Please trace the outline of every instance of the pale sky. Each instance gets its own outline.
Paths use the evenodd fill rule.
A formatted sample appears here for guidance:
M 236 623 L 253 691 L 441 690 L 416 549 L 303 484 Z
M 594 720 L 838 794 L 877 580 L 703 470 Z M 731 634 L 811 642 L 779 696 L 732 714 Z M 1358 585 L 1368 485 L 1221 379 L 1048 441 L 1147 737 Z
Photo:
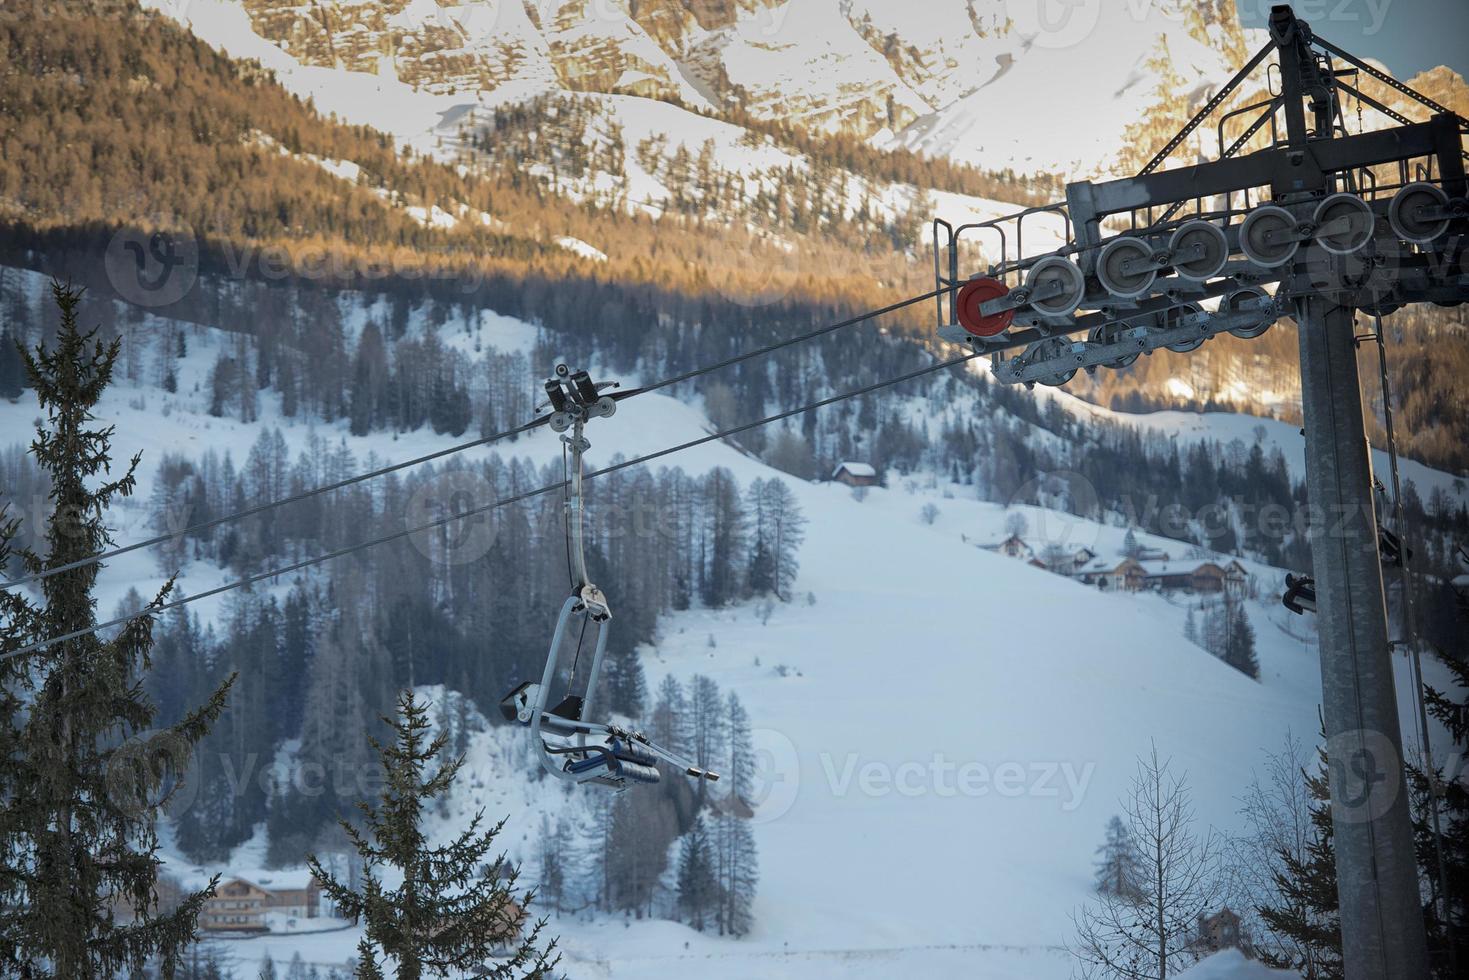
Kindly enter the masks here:
M 1308 22 L 1315 33 L 1358 57 L 1375 59 L 1387 65 L 1394 76 L 1405 80 L 1418 72 L 1444 63 L 1462 75 L 1469 78 L 1469 0 L 1297 0 L 1292 4 L 1299 18 Z M 1244 27 L 1265 27 L 1273 0 L 1236 0 Z

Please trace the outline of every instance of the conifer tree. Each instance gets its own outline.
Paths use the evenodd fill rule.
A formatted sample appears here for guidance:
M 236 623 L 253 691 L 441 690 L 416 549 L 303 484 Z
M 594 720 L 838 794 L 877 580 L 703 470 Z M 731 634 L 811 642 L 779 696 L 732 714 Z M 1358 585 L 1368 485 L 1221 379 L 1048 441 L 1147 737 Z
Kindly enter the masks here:
M 1428 930 L 1431 962 L 1436 976 L 1449 977 L 1469 966 L 1469 788 L 1463 780 L 1446 779 L 1441 767 L 1431 780 L 1418 768 L 1409 766 L 1409 778 L 1414 796 L 1416 847 L 1423 878 L 1431 892 L 1425 908 Z M 1427 710 L 1447 731 L 1460 759 L 1469 751 L 1469 665 L 1440 653 L 1439 659 L 1448 672 L 1457 690 L 1458 701 L 1449 693 L 1424 685 Z M 1427 808 L 1430 793 L 1438 793 L 1439 823 L 1437 840 Z M 1438 860 L 1442 852 L 1443 874 L 1439 874 Z M 1439 896 L 1441 878 L 1445 895 Z
M 540 827 L 538 882 L 538 892 L 551 903 L 557 913 L 561 913 L 567 892 L 567 871 L 564 859 L 566 855 L 565 845 L 569 845 L 570 837 L 566 822 L 559 818 L 553 827 L 548 815 L 543 813 Z
M 23 393 L 26 380 L 25 366 L 20 346 L 7 326 L 0 334 L 0 397 L 14 401 L 19 399 Z
M 717 853 L 718 887 L 715 893 L 718 904 L 719 933 L 740 937 L 749 933 L 753 923 L 753 902 L 758 881 L 758 871 L 756 845 L 747 818 L 728 809 L 715 819 L 714 833 Z
M 1225 633 L 1225 644 L 1222 658 L 1227 663 L 1253 679 L 1259 679 L 1259 665 L 1255 650 L 1255 634 L 1241 601 L 1226 601 L 1223 614 L 1227 621 L 1228 627 Z
M 91 631 L 18 658 L 5 681 L 7 703 L 16 683 L 28 688 L 25 713 L 7 710 L 0 861 L 0 959 L 27 976 L 92 977 L 139 970 L 155 956 L 169 969 L 194 938 L 196 918 L 214 886 L 185 896 L 171 911 L 159 908 L 156 818 L 198 744 L 223 709 L 233 677 L 171 727 L 150 732 L 157 712 L 144 687 L 153 641 L 153 615 L 172 587 L 169 581 L 144 611 L 109 640 Z M 26 572 L 33 574 L 94 557 L 112 543 L 104 517 L 114 499 L 134 492 L 136 456 L 119 479 L 109 479 L 112 428 L 96 427 L 94 411 L 111 379 L 121 342 L 104 345 L 77 323 L 81 291 L 56 283 L 51 288 L 61 316 L 54 347 L 24 353 L 27 372 L 45 415 L 30 451 L 50 480 L 52 512 L 45 529 L 46 554 L 18 549 Z M 44 578 L 39 602 L 14 591 L 5 593 L 6 648 L 90 628 L 96 625 L 94 589 L 100 566 L 93 562 Z
M 731 690 L 726 701 L 726 728 L 728 739 L 728 765 L 724 775 L 729 794 L 747 804 L 754 802 L 750 799 L 754 777 L 755 757 L 748 714 L 737 694 Z
M 429 773 L 430 765 L 442 759 L 447 732 L 428 739 L 428 709 L 409 689 L 398 696 L 396 717 L 382 719 L 394 730 L 391 745 L 369 738 L 381 764 L 385 787 L 377 805 L 359 802 L 366 826 L 361 830 L 344 820 L 341 825 L 365 866 L 360 890 L 341 883 L 312 855 L 308 863 L 329 899 L 347 916 L 365 921 L 366 934 L 359 948 L 358 980 L 383 976 L 376 956 L 384 954 L 397 964 L 397 980 L 410 980 L 451 971 L 481 970 L 490 955 L 505 946 L 511 952 L 494 967 L 477 975 L 499 979 L 548 977 L 556 964 L 554 939 L 542 950 L 537 948 L 546 920 L 537 921 L 526 935 L 521 933 L 534 892 L 516 895 L 517 869 L 501 858 L 486 861 L 504 822 L 482 829 L 482 811 L 449 845 L 429 847 L 423 826 L 425 812 L 437 796 L 447 792 L 463 763 L 462 755 Z M 391 867 L 403 881 L 396 887 L 387 887 L 382 871 Z
M 1273 874 L 1279 903 L 1259 907 L 1258 912 L 1268 928 L 1290 940 L 1292 954 L 1284 955 L 1261 950 L 1261 959 L 1270 965 L 1298 970 L 1309 980 L 1336 980 L 1342 976 L 1340 923 L 1326 752 L 1321 749 L 1318 774 L 1304 776 L 1312 801 L 1310 816 L 1313 832 L 1303 857 L 1281 849 L 1282 869 Z
M 690 926 L 701 931 L 707 927 L 709 915 L 717 909 L 719 884 L 711 858 L 711 851 L 706 821 L 702 813 L 695 817 L 694 823 L 682 839 L 677 870 L 677 898 L 679 907 Z
M 1099 893 L 1107 894 L 1126 900 L 1140 900 L 1142 893 L 1140 879 L 1142 874 L 1141 857 L 1135 839 L 1119 816 L 1115 815 L 1107 822 L 1105 842 L 1097 847 L 1098 860 L 1096 866 L 1096 888 Z

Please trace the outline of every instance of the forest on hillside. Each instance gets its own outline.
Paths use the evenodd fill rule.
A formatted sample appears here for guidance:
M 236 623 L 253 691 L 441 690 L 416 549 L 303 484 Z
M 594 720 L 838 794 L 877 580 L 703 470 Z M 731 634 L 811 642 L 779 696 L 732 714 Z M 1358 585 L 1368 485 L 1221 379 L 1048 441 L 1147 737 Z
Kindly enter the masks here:
M 69 276 L 91 289 L 86 312 L 108 337 L 136 338 L 141 320 L 118 305 L 98 259 L 114 227 L 163 206 L 204 227 L 199 286 L 162 312 L 179 322 L 215 325 L 235 338 L 209 374 L 209 411 L 252 422 L 261 398 L 276 397 L 286 418 L 347 419 L 352 432 L 432 430 L 452 435 L 489 434 L 528 418 L 530 382 L 560 351 L 591 348 L 608 370 L 652 378 L 682 372 L 829 322 L 892 295 L 847 270 L 760 306 L 734 302 L 700 279 L 708 248 L 739 252 L 738 240 L 709 233 L 701 213 L 652 220 L 564 203 L 539 185 L 467 177 L 444 165 L 396 153 L 383 136 L 323 120 L 260 72 L 221 57 L 165 19 L 139 13 L 129 20 L 68 16 L 47 32 L 25 21 L 7 20 L 0 193 L 10 220 L 0 258 Z M 948 375 L 907 382 L 890 395 L 861 397 L 846 411 L 808 412 L 781 428 L 744 432 L 738 443 L 799 480 L 822 476 L 840 459 L 872 458 L 893 474 L 939 472 L 989 500 L 1036 502 L 1038 476 L 1060 468 L 1081 471 L 1098 488 L 1096 501 L 1049 500 L 1111 521 L 1149 499 L 1220 505 L 1233 514 L 1269 503 L 1292 508 L 1303 498 L 1280 461 L 1256 445 L 1179 447 L 1121 425 L 1085 423 L 978 376 Z M 735 423 L 914 369 L 930 361 L 928 343 L 914 343 L 925 308 L 821 339 L 688 384 L 716 425 Z M 1452 327 L 1404 331 L 1393 338 L 1400 439 L 1409 456 L 1430 445 L 1451 460 L 1461 450 L 1462 389 L 1443 380 L 1463 345 Z M 418 261 L 443 263 L 445 275 L 412 274 L 402 267 L 342 293 L 340 280 L 265 274 L 263 263 L 230 265 L 252 241 L 297 248 L 313 243 L 363 256 L 379 248 L 401 249 Z M 483 207 L 520 229 L 564 219 L 563 228 L 617 244 L 604 267 L 587 267 L 564 252 L 465 221 L 451 230 L 427 228 L 379 200 L 385 187 L 418 201 Z M 1206 536 L 1196 527 L 1145 527 L 1195 544 L 1302 569 L 1310 567 L 1305 542 L 1297 535 L 1270 536 L 1238 520 Z M 1409 496 L 1410 519 L 1425 532 L 1424 581 L 1443 583 L 1455 570 L 1449 541 L 1463 538 L 1469 517 L 1443 500 Z M 527 359 L 447 342 L 466 337 L 484 308 L 540 325 L 544 343 Z M 13 273 L 0 272 L 0 315 L 11 338 L 33 345 L 55 331 L 54 312 L 27 298 Z M 130 341 L 123 366 L 130 379 L 168 388 L 184 335 Z M 270 555 L 336 539 L 277 540 L 199 545 L 242 570 Z M 303 156 L 359 161 L 366 175 L 354 193 Z M 348 333 L 346 311 L 354 302 L 380 310 L 360 333 Z M 1279 327 L 1266 336 L 1284 366 L 1293 332 Z M 236 475 L 212 492 L 259 499 Z M 568 130 L 540 145 L 568 151 L 575 134 Z M 1138 374 L 1169 369 L 1161 357 L 1139 361 Z M 143 201 L 130 175 L 140 165 L 149 176 Z M 83 100 L 73 80 L 85 68 L 93 79 Z M 296 156 L 270 149 L 257 135 L 267 132 Z M 1135 408 L 1120 384 L 1102 395 Z M 199 173 L 229 178 L 218 196 Z M 1402 356 L 1396 346 L 1423 342 L 1423 356 Z M 842 253 L 829 237 L 817 235 L 829 258 Z M 82 148 L 110 165 L 85 167 Z M 1228 357 L 1210 357 L 1218 371 L 1232 370 Z M 645 624 L 667 605 L 649 602 Z M 66 174 L 76 178 L 75 192 L 62 194 Z M 10 487 L 27 478 L 17 461 Z M 219 473 L 245 461 L 216 460 Z M 868 246 L 891 254 L 892 241 Z
M 929 287 L 919 242 L 928 215 L 918 210 L 882 220 L 873 211 L 843 216 L 834 205 L 852 168 L 873 176 L 1021 201 L 1048 194 L 1047 188 L 903 154 L 877 156 L 847 138 L 804 136 L 786 127 L 735 119 L 755 134 L 810 157 L 809 172 L 775 174 L 772 196 L 743 200 L 730 176 L 698 153 L 656 163 L 687 197 L 656 217 L 607 201 L 573 201 L 557 194 L 557 173 L 618 164 L 589 159 L 578 129 L 591 110 L 574 99 L 556 101 L 557 120 L 534 126 L 531 110 L 499 112 L 490 135 L 467 133 L 463 170 L 394 148 L 385 135 L 324 119 L 255 65 L 227 60 L 168 19 L 132 8 L 96 16 L 84 5 L 58 3 L 55 19 L 8 19 L 1 25 L 0 98 L 0 259 L 111 289 L 95 268 L 118 227 L 169 223 L 192 229 L 199 239 L 201 269 L 234 277 L 255 306 L 230 302 L 229 291 L 183 298 L 168 313 L 197 323 L 236 322 L 267 338 L 299 314 L 271 302 L 285 293 L 259 284 L 381 287 L 394 296 L 436 295 L 444 308 L 486 306 L 562 329 L 616 330 L 627 317 L 730 324 L 744 331 L 873 308 Z M 1284 324 L 1252 344 L 1221 337 L 1190 357 L 1161 352 L 1126 369 L 1072 382 L 1077 392 L 1104 405 L 1139 410 L 1165 407 L 1259 409 L 1248 392 L 1266 390 L 1278 397 L 1266 408 L 1294 420 L 1294 333 Z M 1400 445 L 1406 455 L 1461 473 L 1469 464 L 1469 396 L 1458 382 L 1468 358 L 1463 310 L 1403 310 L 1387 320 Z M 891 315 L 887 327 L 933 346 L 926 305 Z M 561 235 L 596 243 L 608 261 L 590 264 L 555 243 Z M 424 224 L 406 209 L 436 207 L 460 217 L 451 228 Z M 349 160 L 359 167 L 355 183 L 345 182 L 322 164 Z M 1376 388 L 1372 351 L 1362 352 L 1369 399 Z M 303 351 L 334 343 L 326 336 L 305 338 Z M 1379 405 L 1371 436 L 1383 444 Z

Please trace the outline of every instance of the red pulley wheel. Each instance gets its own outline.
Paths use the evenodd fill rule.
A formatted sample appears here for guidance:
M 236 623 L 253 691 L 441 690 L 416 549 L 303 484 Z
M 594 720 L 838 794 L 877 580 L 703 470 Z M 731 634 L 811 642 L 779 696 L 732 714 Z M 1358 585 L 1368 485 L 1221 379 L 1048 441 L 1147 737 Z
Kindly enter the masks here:
M 987 338 L 1003 333 L 1010 325 L 1014 316 L 1014 309 L 988 316 L 981 314 L 981 304 L 1005 296 L 1010 290 L 1002 283 L 992 278 L 970 279 L 958 292 L 955 304 L 957 320 L 966 332 L 976 337 Z

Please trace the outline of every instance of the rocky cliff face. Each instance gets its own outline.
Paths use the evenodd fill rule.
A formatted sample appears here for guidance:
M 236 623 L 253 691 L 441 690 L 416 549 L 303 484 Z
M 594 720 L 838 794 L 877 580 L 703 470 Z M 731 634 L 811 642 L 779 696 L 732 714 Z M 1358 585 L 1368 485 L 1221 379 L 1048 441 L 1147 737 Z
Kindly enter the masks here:
M 1018 124 L 1052 112 L 1063 127 L 1068 116 L 1102 117 L 1115 134 L 1102 156 L 1115 154 L 1125 130 L 1183 89 L 1203 91 L 1247 47 L 1228 2 L 1217 0 L 1199 4 L 1160 0 L 1146 13 L 1167 29 L 1140 26 L 1128 0 L 1103 0 L 1096 21 L 1078 32 L 1068 23 L 1016 24 L 1003 0 L 658 0 L 234 0 L 244 9 L 255 32 L 304 65 L 390 76 L 426 92 L 474 97 L 513 89 L 516 94 L 566 90 L 652 97 L 701 108 L 736 110 L 806 128 L 903 144 L 996 169 L 1053 170 L 1069 162 L 1049 150 L 1029 154 L 1012 144 Z M 1115 50 L 1114 36 L 1128 39 L 1123 49 L 1098 58 L 1098 46 Z M 1095 161 L 1097 148 L 1088 137 L 1083 155 Z
M 649 97 L 700 109 L 744 113 L 805 129 L 854 135 L 881 148 L 899 146 L 997 171 L 1082 177 L 1136 170 L 1266 38 L 1240 27 L 1233 0 L 1105 0 L 1055 8 L 995 0 L 372 0 L 217 0 L 243 9 L 254 32 L 300 64 L 389 77 L 434 95 L 500 102 L 570 91 Z M 1432 95 L 1463 108 L 1463 81 L 1445 68 L 1416 79 Z M 1213 129 L 1201 130 L 1179 156 L 1215 154 Z M 1403 98 L 1365 79 L 1362 86 L 1396 107 Z

